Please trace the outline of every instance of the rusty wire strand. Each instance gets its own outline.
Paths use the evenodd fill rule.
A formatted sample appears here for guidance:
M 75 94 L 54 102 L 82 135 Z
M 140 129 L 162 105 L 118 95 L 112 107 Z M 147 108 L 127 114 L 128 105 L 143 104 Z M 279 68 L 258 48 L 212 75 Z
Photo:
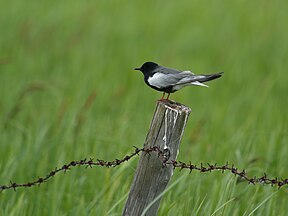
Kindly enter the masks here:
M 112 167 L 116 167 L 129 160 L 133 157 L 137 155 L 142 152 L 146 155 L 151 155 L 152 151 L 153 152 L 157 153 L 158 157 L 161 161 L 164 166 L 172 166 L 175 170 L 177 167 L 180 171 L 184 169 L 191 171 L 190 173 L 194 170 L 198 171 L 202 173 L 214 171 L 221 171 L 223 174 L 225 171 L 229 171 L 236 176 L 249 183 L 254 185 L 257 184 L 263 184 L 267 185 L 276 186 L 280 188 L 285 185 L 288 185 L 288 179 L 272 178 L 268 178 L 266 172 L 260 177 L 249 177 L 244 169 L 242 171 L 234 166 L 227 163 L 224 165 L 209 164 L 208 162 L 205 167 L 201 162 L 200 166 L 194 165 L 191 162 L 187 163 L 167 159 L 167 152 L 163 151 L 157 146 L 152 147 L 148 148 L 138 148 L 134 146 L 135 150 L 121 159 L 116 159 L 112 161 L 108 161 L 97 159 L 95 160 L 91 158 L 89 159 L 84 159 L 77 161 L 72 161 L 69 163 L 64 165 L 60 168 L 57 167 L 44 177 L 39 177 L 35 180 L 30 182 L 24 183 L 17 183 L 12 181 L 7 185 L 0 185 L 0 192 L 5 190 L 12 189 L 16 192 L 16 188 L 23 187 L 30 187 L 34 186 L 39 185 L 46 182 L 60 172 L 64 172 L 65 173 L 73 167 L 78 166 L 84 166 L 92 168 L 93 166 Z

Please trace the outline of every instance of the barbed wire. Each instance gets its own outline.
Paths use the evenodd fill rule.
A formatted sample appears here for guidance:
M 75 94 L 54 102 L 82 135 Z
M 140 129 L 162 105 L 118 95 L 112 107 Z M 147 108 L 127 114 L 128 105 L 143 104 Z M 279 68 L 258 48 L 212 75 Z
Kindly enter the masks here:
M 262 177 L 249 177 L 244 169 L 242 171 L 233 165 L 229 165 L 228 162 L 224 165 L 211 164 L 207 163 L 204 166 L 202 162 L 199 166 L 195 165 L 190 162 L 186 163 L 179 161 L 169 160 L 169 157 L 167 157 L 167 149 L 163 151 L 157 146 L 152 147 L 148 148 L 138 148 L 134 146 L 135 150 L 131 153 L 125 156 L 121 159 L 116 159 L 112 161 L 108 161 L 97 159 L 95 160 L 91 158 L 89 159 L 84 159 L 77 161 L 72 161 L 69 163 L 64 165 L 60 168 L 56 168 L 44 177 L 39 177 L 35 180 L 30 182 L 24 183 L 18 183 L 11 181 L 6 185 L 0 185 L 0 192 L 5 190 L 12 189 L 16 192 L 16 188 L 26 187 L 30 187 L 43 184 L 47 182 L 50 178 L 54 177 L 57 173 L 61 172 L 65 173 L 73 167 L 80 166 L 84 166 L 92 168 L 93 166 L 110 167 L 117 167 L 123 163 L 128 161 L 135 156 L 142 152 L 146 155 L 155 152 L 158 154 L 158 157 L 161 161 L 163 166 L 171 165 L 174 169 L 189 170 L 190 174 L 193 170 L 198 171 L 201 173 L 216 171 L 221 171 L 223 174 L 226 170 L 230 172 L 241 179 L 248 182 L 250 184 L 261 184 L 275 186 L 279 189 L 284 186 L 288 184 L 288 178 L 284 179 L 278 178 L 269 178 L 265 172 Z

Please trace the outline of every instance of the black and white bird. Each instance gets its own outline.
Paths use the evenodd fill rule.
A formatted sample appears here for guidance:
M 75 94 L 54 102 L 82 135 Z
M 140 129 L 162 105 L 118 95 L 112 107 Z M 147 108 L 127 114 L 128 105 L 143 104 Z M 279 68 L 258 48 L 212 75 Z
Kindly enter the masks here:
M 166 93 L 168 93 L 167 100 L 169 99 L 170 94 L 179 90 L 186 86 L 193 85 L 208 87 L 208 86 L 202 83 L 216 79 L 222 76 L 223 72 L 213 74 L 203 75 L 196 75 L 190 71 L 183 71 L 175 69 L 165 67 L 153 62 L 146 62 L 139 68 L 134 68 L 134 70 L 140 70 L 143 74 L 145 83 L 152 88 L 159 91 L 162 91 L 163 93 L 161 100 L 163 99 Z

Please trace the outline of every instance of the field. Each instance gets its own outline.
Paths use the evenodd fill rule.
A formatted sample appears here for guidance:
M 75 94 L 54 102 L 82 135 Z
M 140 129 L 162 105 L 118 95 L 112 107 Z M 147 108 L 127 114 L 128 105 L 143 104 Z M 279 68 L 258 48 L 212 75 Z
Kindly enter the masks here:
M 287 13 L 288 5 L 287 1 L 231 1 L 227 0 L 213 1 L 105 1 L 25 1 L 21 0 L 11 1 L 4 0 L 0 4 L 0 185 L 6 185 L 11 181 L 21 183 L 33 180 L 70 161 L 86 158 L 113 160 L 133 151 L 133 146 L 142 147 L 155 108 L 156 100 L 161 97 L 161 93 L 148 88 L 143 81 L 143 75 L 132 68 L 141 66 L 146 61 L 154 61 L 165 66 L 193 71 L 200 74 L 224 71 L 224 77 L 209 83 L 210 88 L 188 87 L 170 96 L 174 100 L 189 106 L 192 110 L 180 148 L 179 160 L 195 164 L 206 163 L 223 164 L 227 162 L 247 171 L 250 176 L 260 176 L 267 172 L 269 177 L 287 178 L 288 150 L 288 84 L 288 42 Z M 132 181 L 138 158 L 119 167 L 110 169 L 98 167 L 87 169 L 80 167 L 58 175 L 40 186 L 3 191 L 0 195 L 0 215 L 120 215 Z M 175 171 L 159 210 L 159 215 L 265 215 L 287 215 L 288 210 L 287 187 L 278 188 L 265 185 L 250 185 L 246 182 L 241 182 L 232 174 L 219 172 L 205 173 L 183 171 Z

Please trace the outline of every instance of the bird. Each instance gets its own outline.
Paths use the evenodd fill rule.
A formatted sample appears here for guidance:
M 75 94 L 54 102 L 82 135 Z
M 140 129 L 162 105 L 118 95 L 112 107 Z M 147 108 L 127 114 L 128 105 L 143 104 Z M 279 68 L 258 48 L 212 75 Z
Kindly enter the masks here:
M 164 100 L 165 94 L 166 92 L 168 95 L 166 100 L 170 100 L 169 99 L 170 94 L 175 92 L 181 89 L 186 86 L 194 85 L 199 86 L 210 87 L 202 83 L 212 80 L 216 79 L 221 77 L 224 72 L 214 73 L 216 74 L 197 75 L 188 70 L 181 70 L 165 67 L 158 64 L 154 62 L 146 62 L 139 68 L 134 68 L 134 70 L 138 70 L 142 72 L 144 76 L 144 80 L 147 85 L 155 90 L 163 92 L 162 98 L 159 100 Z

